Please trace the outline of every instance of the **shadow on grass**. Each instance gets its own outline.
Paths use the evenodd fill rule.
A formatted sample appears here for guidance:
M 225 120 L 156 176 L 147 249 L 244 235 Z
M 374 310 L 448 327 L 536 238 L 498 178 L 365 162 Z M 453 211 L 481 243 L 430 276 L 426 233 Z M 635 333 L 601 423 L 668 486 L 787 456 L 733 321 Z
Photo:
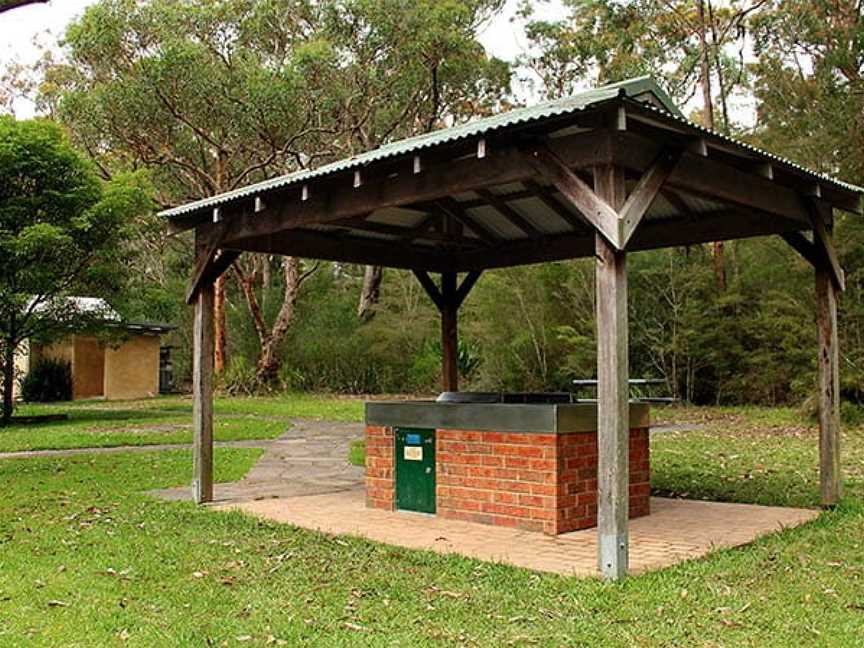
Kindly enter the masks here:
M 723 502 L 756 504 L 760 505 L 815 508 L 820 506 L 819 482 L 795 474 L 776 472 L 752 475 L 747 478 L 731 476 L 713 472 L 689 471 L 674 468 L 652 467 L 652 494 L 658 496 Z M 844 485 L 844 495 L 847 499 L 864 500 L 864 483 L 857 480 L 847 480 Z
M 19 432 L 29 430 L 60 429 L 81 427 L 89 424 L 125 422 L 145 422 L 170 418 L 176 414 L 172 411 L 160 410 L 114 409 L 72 408 L 64 412 L 62 406 L 52 406 L 50 414 L 66 414 L 68 418 L 64 420 L 54 420 L 36 421 L 29 423 L 14 423 L 8 426 L 0 427 L 0 435 L 4 432 Z M 182 411 L 178 413 L 186 413 Z

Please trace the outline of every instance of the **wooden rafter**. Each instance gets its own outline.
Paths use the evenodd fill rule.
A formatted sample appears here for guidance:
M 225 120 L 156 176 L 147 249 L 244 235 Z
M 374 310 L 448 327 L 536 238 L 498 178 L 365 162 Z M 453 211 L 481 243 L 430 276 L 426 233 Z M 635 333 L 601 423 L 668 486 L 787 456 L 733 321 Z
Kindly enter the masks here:
M 668 187 L 664 187 L 660 190 L 662 195 L 672 206 L 678 215 L 686 215 L 692 212 L 684 200 L 677 191 L 673 190 Z
M 555 197 L 549 189 L 543 187 L 533 180 L 529 180 L 524 183 L 531 195 L 539 200 L 572 228 L 577 231 L 586 231 L 590 224 L 582 217 L 576 216 Z
M 499 243 L 502 239 L 490 229 L 484 225 L 475 217 L 469 214 L 462 207 L 459 202 L 450 197 L 445 197 L 435 203 L 436 207 L 440 209 L 445 215 L 453 219 L 462 225 L 470 229 L 482 240 L 491 246 Z
M 505 199 L 486 189 L 479 189 L 476 193 L 488 203 L 491 207 L 524 233 L 531 238 L 539 238 L 543 233 L 539 230 L 529 221 L 508 204 Z
M 421 239 L 436 242 L 454 247 L 467 243 L 468 239 L 450 237 L 439 232 L 425 231 L 429 226 L 425 226 L 421 231 L 413 227 L 408 228 L 394 225 L 363 220 L 348 219 L 327 225 L 330 226 L 343 228 L 348 231 L 366 232 L 388 236 L 404 240 L 413 241 Z
M 337 236 L 337 232 L 324 232 L 304 230 L 291 230 L 270 235 L 248 238 L 240 242 L 244 251 L 248 251 L 293 256 L 304 258 L 368 265 L 381 265 L 384 259 L 388 267 L 408 269 L 422 269 L 439 272 L 448 270 L 449 266 L 446 253 L 428 246 L 406 244 L 396 245 L 393 241 L 370 238 L 362 238 L 345 234 Z M 470 251 L 470 247 L 461 251 Z
M 722 203 L 745 209 L 756 210 L 768 217 L 790 218 L 806 224 L 810 221 L 796 191 L 756 174 L 747 172 L 718 160 L 685 152 L 667 181 L 668 187 Z M 614 133 L 612 145 L 614 162 L 630 169 L 647 169 L 656 158 L 661 148 L 650 139 L 630 132 Z
M 326 190 L 336 181 L 332 178 L 322 180 L 322 189 L 310 192 L 307 200 L 301 200 L 300 188 L 281 189 L 280 200 L 267 200 L 267 209 L 255 213 L 253 199 L 224 205 L 222 219 L 228 226 L 223 237 L 227 243 L 314 224 L 322 224 L 384 208 L 431 202 L 449 196 L 481 188 L 534 178 L 536 172 L 519 146 L 504 146 L 487 153 L 485 158 L 461 158 L 424 166 L 422 172 L 414 174 L 406 165 L 405 172 L 382 178 L 369 178 L 362 186 L 346 191 Z M 584 167 L 610 155 L 608 132 L 598 131 L 564 137 L 549 145 L 570 167 Z M 206 229 L 211 226 L 199 213 L 175 218 L 171 224 L 171 232 L 178 232 L 193 226 Z
M 400 242 L 410 242 L 422 237 L 436 222 L 440 220 L 440 214 L 434 213 L 430 213 L 425 215 L 419 223 L 418 223 L 402 236 L 399 239 Z

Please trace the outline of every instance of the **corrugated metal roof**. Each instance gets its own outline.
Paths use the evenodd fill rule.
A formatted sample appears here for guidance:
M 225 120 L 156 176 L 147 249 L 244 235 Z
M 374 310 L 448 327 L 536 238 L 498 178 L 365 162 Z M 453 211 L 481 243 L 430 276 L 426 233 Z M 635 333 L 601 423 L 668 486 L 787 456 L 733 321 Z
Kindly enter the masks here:
M 734 147 L 742 148 L 759 156 L 765 157 L 774 162 L 784 165 L 842 189 L 859 193 L 864 193 L 864 187 L 848 183 L 828 175 L 814 171 L 787 158 L 769 152 L 742 141 L 702 126 L 687 119 L 680 113 L 670 114 L 652 105 L 640 103 L 639 106 L 648 110 L 655 112 L 664 117 L 672 119 L 683 126 L 692 128 L 704 134 L 724 142 Z
M 645 76 L 596 88 L 561 99 L 548 101 L 448 128 L 435 131 L 383 145 L 371 151 L 325 165 L 315 169 L 298 171 L 164 211 L 160 215 L 171 218 L 218 206 L 236 199 L 251 196 L 339 172 L 355 169 L 385 159 L 408 154 L 440 145 L 487 134 L 505 128 L 578 112 L 604 101 L 620 96 L 636 97 L 649 93 L 654 95 L 666 109 L 680 116 L 678 109 L 651 77 Z
M 660 106 L 640 100 L 639 105 L 688 127 L 809 175 L 844 190 L 864 193 L 864 189 L 810 170 L 789 160 L 761 150 L 746 143 L 738 141 L 688 121 L 658 84 L 648 75 L 600 87 L 564 98 L 539 103 L 532 106 L 509 111 L 493 116 L 386 144 L 374 150 L 312 169 L 298 171 L 160 212 L 161 217 L 174 218 L 217 207 L 237 199 L 255 196 L 268 191 L 302 183 L 335 173 L 361 168 L 369 164 L 389 158 L 411 154 L 440 145 L 482 136 L 503 129 L 576 113 L 617 97 L 640 99 L 649 95 L 658 101 Z

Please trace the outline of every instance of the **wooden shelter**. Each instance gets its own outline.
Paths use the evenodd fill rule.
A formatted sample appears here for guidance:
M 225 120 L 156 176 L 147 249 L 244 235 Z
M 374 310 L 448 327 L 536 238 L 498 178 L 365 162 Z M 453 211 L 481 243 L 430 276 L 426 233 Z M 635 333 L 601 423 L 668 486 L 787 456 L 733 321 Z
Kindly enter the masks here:
M 456 360 L 457 316 L 460 305 L 485 269 L 593 256 L 596 260 L 596 302 L 598 365 L 598 562 L 609 579 L 626 575 L 628 556 L 628 358 L 627 253 L 634 251 L 768 235 L 779 235 L 814 266 L 819 344 L 819 409 L 822 503 L 832 506 L 840 495 L 837 298 L 845 283 L 831 236 L 835 208 L 861 215 L 861 189 L 820 174 L 688 122 L 659 87 L 647 76 L 386 145 L 370 152 L 312 170 L 290 174 L 163 212 L 173 231 L 195 229 L 196 263 L 187 298 L 195 304 L 194 409 L 194 496 L 199 503 L 212 500 L 213 282 L 242 251 L 260 252 L 407 269 L 413 271 L 441 313 L 444 390 L 457 389 Z

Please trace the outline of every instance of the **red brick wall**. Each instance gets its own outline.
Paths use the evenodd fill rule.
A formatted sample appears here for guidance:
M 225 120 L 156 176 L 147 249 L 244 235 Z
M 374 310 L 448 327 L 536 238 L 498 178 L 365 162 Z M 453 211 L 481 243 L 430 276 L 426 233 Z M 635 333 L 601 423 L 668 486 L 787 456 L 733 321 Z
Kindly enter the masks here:
M 556 486 L 556 435 L 452 430 L 438 430 L 436 435 L 437 487 L 437 514 L 445 517 L 483 523 L 554 533 Z
M 630 518 L 645 516 L 650 513 L 650 460 L 649 431 L 646 427 L 637 429 L 631 429 L 630 436 L 629 459 L 629 473 L 630 477 L 629 492 L 629 514 Z
M 542 434 L 455 430 L 436 430 L 436 507 L 438 516 L 554 534 L 596 526 L 597 510 L 597 448 L 596 433 Z M 394 509 L 394 438 L 391 428 L 367 426 L 367 506 L 390 510 Z M 630 439 L 630 518 L 649 513 L 650 479 L 648 429 L 632 429 Z
M 595 432 L 559 434 L 558 451 L 558 494 L 556 524 L 553 534 L 597 526 L 597 438 Z M 650 479 L 648 430 L 644 428 L 630 429 L 630 456 L 629 460 L 630 488 L 629 514 L 631 518 L 648 515 L 650 506 Z
M 395 499 L 394 440 L 393 429 L 389 427 L 366 426 L 366 507 L 389 510 L 393 510 Z

